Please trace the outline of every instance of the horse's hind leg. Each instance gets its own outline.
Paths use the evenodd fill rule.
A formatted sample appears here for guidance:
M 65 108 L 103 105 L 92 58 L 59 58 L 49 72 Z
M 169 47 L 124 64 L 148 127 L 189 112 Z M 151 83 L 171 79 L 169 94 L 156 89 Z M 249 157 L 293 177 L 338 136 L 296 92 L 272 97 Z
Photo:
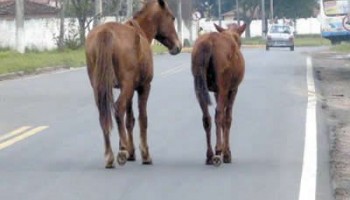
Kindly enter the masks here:
M 206 164 L 208 165 L 212 165 L 213 163 L 213 152 L 211 142 L 211 118 L 208 109 L 208 105 L 202 105 L 202 104 L 200 105 L 202 110 L 203 115 L 202 119 L 203 123 L 203 126 L 205 130 L 206 134 L 207 147 L 206 158 Z
M 132 105 L 132 98 L 127 107 L 126 120 L 126 124 L 128 135 L 128 148 L 129 156 L 128 161 L 135 161 L 135 151 L 133 137 L 133 130 L 135 122 L 135 120 Z
M 224 122 L 224 116 L 225 106 L 227 101 L 225 93 L 216 93 L 215 96 L 217 101 L 217 105 L 215 115 L 216 133 L 216 138 L 215 155 L 215 160 L 221 159 L 222 151 L 223 150 L 222 139 L 222 133 Z M 221 160 L 220 161 L 217 162 L 221 162 Z
M 129 155 L 128 150 L 127 152 L 128 142 L 126 132 L 125 121 L 124 119 L 126 111 L 126 108 L 132 97 L 133 93 L 133 89 L 132 88 L 124 87 L 126 88 L 121 88 L 121 92 L 118 98 L 118 99 L 114 105 L 115 109 L 115 116 L 118 127 L 119 135 L 119 141 L 120 139 L 119 146 L 119 151 L 117 156 L 117 160 L 119 165 L 124 165 L 128 159 Z
M 231 163 L 232 161 L 230 147 L 229 137 L 232 120 L 232 110 L 235 98 L 237 93 L 237 89 L 233 89 L 235 90 L 229 92 L 228 99 L 228 103 L 227 107 L 225 111 L 225 116 L 223 132 L 224 139 L 223 148 L 223 162 L 226 163 Z
M 103 122 L 102 121 L 100 117 L 100 123 L 103 130 L 104 139 L 105 151 L 105 159 L 106 163 L 105 167 L 108 168 L 114 168 L 114 155 L 111 147 L 110 138 L 110 133 L 107 127 L 106 128 Z
M 142 159 L 143 164 L 152 164 L 152 160 L 150 154 L 149 155 L 149 150 L 147 142 L 147 126 L 148 122 L 147 115 L 147 102 L 150 90 L 150 84 L 148 84 L 138 89 L 138 97 L 139 115 L 140 133 L 140 137 L 141 141 L 140 144 L 140 148 Z

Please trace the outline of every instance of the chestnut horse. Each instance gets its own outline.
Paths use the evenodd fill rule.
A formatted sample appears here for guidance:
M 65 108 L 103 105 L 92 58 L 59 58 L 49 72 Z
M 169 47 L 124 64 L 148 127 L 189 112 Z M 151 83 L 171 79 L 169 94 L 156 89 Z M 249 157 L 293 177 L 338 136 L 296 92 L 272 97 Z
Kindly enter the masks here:
M 140 149 L 143 164 L 152 164 L 152 160 L 148 149 L 147 138 L 147 102 L 151 87 L 151 83 L 153 76 L 153 58 L 150 44 L 154 38 L 167 47 L 172 55 L 178 54 L 181 50 L 181 44 L 174 26 L 174 16 L 170 10 L 167 3 L 163 0 L 157 0 L 146 3 L 140 11 L 134 15 L 132 20 L 130 20 L 124 24 L 113 22 L 103 24 L 96 27 L 88 34 L 86 42 L 86 56 L 88 73 L 94 93 L 95 100 L 99 113 L 99 118 L 104 137 L 106 169 L 114 167 L 115 160 L 110 141 L 110 133 L 112 129 L 112 111 L 115 117 L 119 133 L 119 151 L 117 155 L 117 161 L 119 165 L 124 165 L 127 160 L 131 161 L 135 160 L 135 149 L 133 139 L 133 130 L 135 122 L 132 105 L 132 101 L 135 90 L 138 94 L 139 121 L 140 129 Z M 120 93 L 118 99 L 114 103 L 113 92 L 113 88 L 120 88 Z
M 245 67 L 244 59 L 240 50 L 241 43 L 240 38 L 245 29 L 245 25 L 240 26 L 236 25 L 230 26 L 226 29 L 214 24 L 218 32 L 207 33 L 198 38 L 194 45 L 192 53 L 192 72 L 194 79 L 195 92 L 203 114 L 203 124 L 206 134 L 207 145 L 206 164 L 218 166 L 221 164 L 221 157 L 223 153 L 223 163 L 231 163 L 231 153 L 229 143 L 229 135 L 232 118 L 232 108 L 238 89 L 238 87 L 242 80 L 244 75 Z M 216 132 L 216 136 L 215 157 L 211 145 L 211 119 L 208 108 L 211 103 L 209 91 L 214 92 L 215 98 L 217 103 L 215 116 Z

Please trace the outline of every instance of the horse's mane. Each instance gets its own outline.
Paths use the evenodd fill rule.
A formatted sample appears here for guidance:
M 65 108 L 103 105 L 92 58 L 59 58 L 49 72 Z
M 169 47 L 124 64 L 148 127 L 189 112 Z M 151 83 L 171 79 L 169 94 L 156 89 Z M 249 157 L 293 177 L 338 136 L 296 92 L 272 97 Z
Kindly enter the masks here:
M 133 19 L 135 19 L 142 15 L 146 10 L 147 7 L 151 4 L 155 2 L 156 1 L 148 1 L 144 3 L 144 5 L 141 10 L 137 11 L 133 16 Z

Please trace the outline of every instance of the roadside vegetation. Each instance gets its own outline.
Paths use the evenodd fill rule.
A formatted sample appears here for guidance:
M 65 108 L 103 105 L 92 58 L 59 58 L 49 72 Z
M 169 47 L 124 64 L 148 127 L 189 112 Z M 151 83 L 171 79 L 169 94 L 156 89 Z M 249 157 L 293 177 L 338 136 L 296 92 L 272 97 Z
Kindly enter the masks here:
M 342 53 L 350 53 L 350 43 L 348 42 L 344 42 L 339 45 L 333 46 L 331 49 L 334 51 Z
M 22 54 L 12 51 L 7 50 L 5 51 L 0 51 L 0 74 L 23 71 L 24 72 L 32 72 L 39 68 L 50 67 L 76 67 L 84 65 L 85 61 L 84 53 L 82 49 L 77 50 L 68 50 L 58 51 L 56 50 L 52 51 L 36 52 L 38 51 L 29 52 Z
M 56 50 L 40 52 L 36 51 L 30 51 L 23 54 L 18 53 L 7 49 L 0 50 L 0 74 L 3 74 L 21 71 L 27 73 L 33 72 L 39 68 L 56 67 L 80 67 L 85 66 L 85 59 L 84 48 L 73 50 L 66 49 L 61 51 Z M 166 51 L 165 47 L 161 45 L 153 45 L 153 52 L 157 53 L 161 53 Z

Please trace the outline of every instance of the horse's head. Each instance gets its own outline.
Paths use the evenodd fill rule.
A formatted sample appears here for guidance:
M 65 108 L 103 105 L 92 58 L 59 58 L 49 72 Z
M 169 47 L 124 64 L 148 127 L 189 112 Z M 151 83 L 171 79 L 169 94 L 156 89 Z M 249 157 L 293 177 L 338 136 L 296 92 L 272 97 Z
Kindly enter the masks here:
M 224 32 L 232 36 L 239 46 L 241 46 L 241 39 L 240 39 L 242 34 L 245 30 L 246 28 L 246 24 L 244 24 L 241 26 L 234 24 L 228 25 L 228 27 L 229 28 L 225 29 L 214 23 L 214 25 L 218 32 Z
M 175 26 L 174 22 L 175 18 L 168 5 L 164 0 L 156 0 L 154 1 L 149 1 L 139 13 L 134 16 L 134 19 L 138 20 L 142 28 L 145 32 L 149 40 L 155 39 L 157 40 L 169 49 L 170 54 L 174 55 L 179 53 L 181 51 L 182 45 L 175 30 Z
M 178 54 L 181 50 L 182 46 L 175 29 L 175 25 L 174 24 L 175 18 L 168 5 L 164 0 L 158 0 L 158 7 L 156 16 L 157 28 L 155 39 L 157 40 L 169 49 L 170 54 L 174 55 Z

